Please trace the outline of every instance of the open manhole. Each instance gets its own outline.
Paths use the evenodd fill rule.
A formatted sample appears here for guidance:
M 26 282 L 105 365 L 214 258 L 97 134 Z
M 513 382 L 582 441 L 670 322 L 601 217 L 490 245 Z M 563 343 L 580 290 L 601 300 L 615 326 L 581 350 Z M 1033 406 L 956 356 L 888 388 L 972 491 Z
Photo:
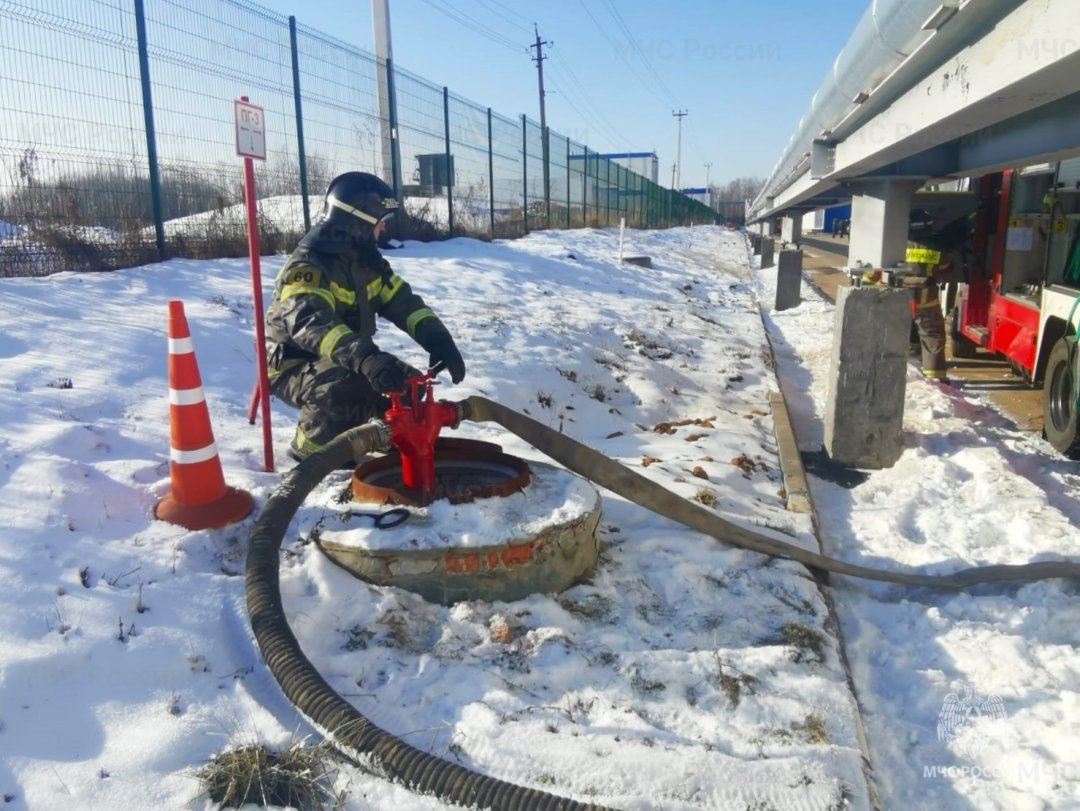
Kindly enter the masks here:
M 396 453 L 361 464 L 355 469 L 352 480 L 352 490 L 355 499 L 362 503 L 390 504 L 420 506 L 429 501 L 444 499 L 454 504 L 521 491 L 530 481 L 531 472 L 525 461 L 502 452 L 501 447 L 493 443 L 457 438 L 440 438 L 435 446 L 436 486 L 433 496 L 426 497 L 408 488 L 404 484 L 400 457 Z
M 403 588 L 444 605 L 471 599 L 513 601 L 535 593 L 558 593 L 592 574 L 598 558 L 597 530 L 601 504 L 599 494 L 589 482 L 563 469 L 506 455 L 497 444 L 456 439 L 441 439 L 435 449 L 437 496 L 427 503 L 402 485 L 400 459 L 394 454 L 359 466 L 352 477 L 352 502 L 329 509 L 310 534 L 325 554 L 352 574 L 373 584 Z M 382 520 L 383 528 L 377 528 L 371 514 L 385 514 L 395 510 L 408 512 L 403 523 Z

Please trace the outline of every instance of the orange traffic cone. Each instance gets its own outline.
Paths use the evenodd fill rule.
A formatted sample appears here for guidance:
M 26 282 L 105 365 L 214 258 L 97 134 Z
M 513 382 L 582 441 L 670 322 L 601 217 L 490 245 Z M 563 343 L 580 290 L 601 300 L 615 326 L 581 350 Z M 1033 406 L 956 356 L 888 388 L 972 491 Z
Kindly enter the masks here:
M 171 428 L 171 449 L 170 458 L 171 492 L 158 502 L 154 509 L 156 518 L 194 530 L 222 527 L 245 517 L 253 510 L 253 497 L 245 491 L 226 486 L 214 438 L 188 324 L 185 315 L 182 301 L 169 301 L 169 393 Z

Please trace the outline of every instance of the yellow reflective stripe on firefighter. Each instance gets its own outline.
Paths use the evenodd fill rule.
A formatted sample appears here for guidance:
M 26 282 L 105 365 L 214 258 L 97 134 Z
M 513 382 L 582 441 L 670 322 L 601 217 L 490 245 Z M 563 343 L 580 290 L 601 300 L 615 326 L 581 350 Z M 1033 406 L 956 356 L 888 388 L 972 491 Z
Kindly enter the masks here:
M 924 248 L 907 248 L 905 261 L 911 263 L 919 263 L 935 265 L 941 261 L 941 255 L 940 251 Z
M 384 305 L 389 303 L 404 283 L 403 279 L 395 274 L 392 274 L 389 280 L 389 286 L 384 286 L 379 294 L 379 300 Z
M 295 431 L 294 440 L 294 444 L 300 455 L 305 457 L 321 449 L 322 445 L 309 439 L 305 433 L 298 426 Z
M 279 369 L 268 371 L 268 378 L 272 380 L 277 378 L 289 371 L 304 363 L 305 361 L 297 359 L 285 362 Z
M 424 307 L 417 310 L 408 316 L 406 323 L 406 329 L 411 337 L 415 337 L 415 330 L 417 325 L 426 318 L 435 317 L 434 313 L 428 308 Z
M 354 305 L 356 300 L 356 293 L 339 285 L 335 282 L 331 282 L 331 292 L 334 298 L 349 306 Z
M 354 333 L 346 325 L 338 325 L 329 331 L 320 342 L 319 355 L 326 360 L 330 360 L 333 352 L 342 339 Z
M 332 308 L 336 308 L 336 303 L 333 295 L 331 292 L 321 288 L 303 287 L 290 286 L 282 289 L 281 300 L 283 301 L 301 294 L 309 294 L 316 295 L 325 300 Z
M 366 288 L 368 300 L 372 300 L 379 296 L 383 288 L 383 283 L 381 277 L 369 283 Z

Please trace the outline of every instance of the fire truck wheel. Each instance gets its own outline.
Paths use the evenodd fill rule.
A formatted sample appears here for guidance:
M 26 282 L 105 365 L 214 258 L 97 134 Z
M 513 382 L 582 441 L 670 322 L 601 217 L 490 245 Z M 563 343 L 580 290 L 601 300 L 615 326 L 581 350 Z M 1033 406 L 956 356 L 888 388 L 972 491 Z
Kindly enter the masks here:
M 972 359 L 976 357 L 977 351 L 977 344 L 962 334 L 960 330 L 960 315 L 959 308 L 953 308 L 950 312 L 949 325 L 952 342 L 952 357 L 959 359 Z
M 1044 436 L 1053 447 L 1071 458 L 1080 458 L 1080 439 L 1078 435 L 1077 396 L 1077 381 L 1074 373 L 1076 344 L 1076 338 L 1064 338 L 1055 343 L 1048 360 L 1043 398 L 1044 424 Z

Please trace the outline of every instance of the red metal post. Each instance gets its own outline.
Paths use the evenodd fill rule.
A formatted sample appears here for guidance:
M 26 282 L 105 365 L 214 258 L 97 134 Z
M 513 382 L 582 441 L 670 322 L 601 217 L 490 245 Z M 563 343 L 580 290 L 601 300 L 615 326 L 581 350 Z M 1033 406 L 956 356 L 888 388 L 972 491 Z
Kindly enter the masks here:
M 264 447 L 264 471 L 271 472 L 275 471 L 270 418 L 269 387 L 265 345 L 264 308 L 261 276 L 259 232 L 255 190 L 255 178 L 252 158 L 244 158 L 245 188 L 249 250 L 252 276 L 257 363 L 259 405 L 261 409 Z M 249 422 L 253 415 L 249 408 Z
M 261 388 L 260 381 L 257 379 L 252 391 L 249 402 L 248 417 L 249 425 L 254 425 L 259 409 L 259 401 Z

